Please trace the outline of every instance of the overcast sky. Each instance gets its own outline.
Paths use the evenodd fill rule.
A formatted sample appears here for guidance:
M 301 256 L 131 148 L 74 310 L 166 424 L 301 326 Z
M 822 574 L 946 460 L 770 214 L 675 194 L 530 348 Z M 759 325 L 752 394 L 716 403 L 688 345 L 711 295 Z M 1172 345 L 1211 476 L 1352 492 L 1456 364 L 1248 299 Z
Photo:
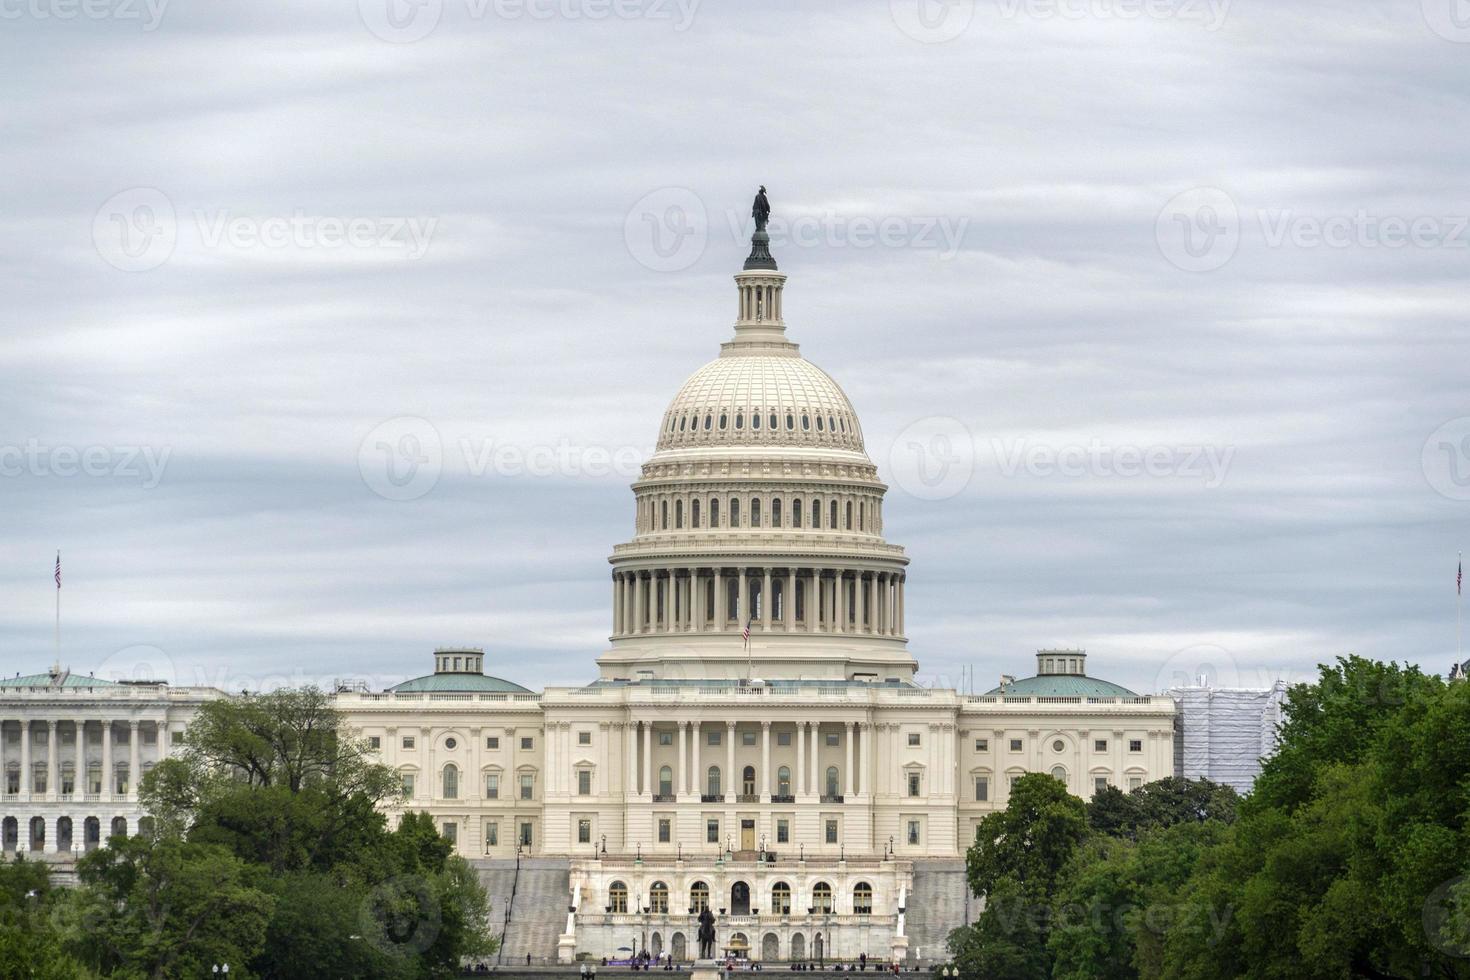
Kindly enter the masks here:
M 997 0 L 727 3 L 704 0 L 341 0 L 303 5 L 146 0 L 0 0 L 0 173 L 0 502 L 0 670 L 40 672 L 54 659 L 54 551 L 63 551 L 62 658 L 72 669 L 243 687 L 354 675 L 379 685 L 428 671 L 435 645 L 483 645 L 488 671 L 534 687 L 590 681 L 610 628 L 609 552 L 632 533 L 631 479 L 669 399 L 729 334 L 753 190 L 768 185 L 791 338 L 848 391 L 885 481 L 886 535 L 911 556 L 906 621 L 926 684 L 1032 673 L 1038 646 L 1085 646 L 1091 671 L 1145 692 L 1203 671 L 1223 685 L 1300 678 L 1348 651 L 1444 671 L 1456 654 L 1455 565 L 1470 508 L 1467 304 L 1470 17 L 1451 0 Z

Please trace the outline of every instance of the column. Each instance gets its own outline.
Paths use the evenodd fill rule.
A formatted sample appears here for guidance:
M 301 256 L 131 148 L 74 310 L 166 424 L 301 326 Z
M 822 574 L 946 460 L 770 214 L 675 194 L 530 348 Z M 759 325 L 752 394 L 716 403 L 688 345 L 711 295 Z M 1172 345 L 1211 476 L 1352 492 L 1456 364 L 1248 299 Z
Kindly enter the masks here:
M 727 765 L 722 783 L 722 787 L 728 800 L 734 801 L 739 783 L 735 770 L 735 747 L 736 725 L 735 721 L 726 721 L 726 731 Z
M 847 599 L 847 571 L 839 569 L 836 574 L 834 586 L 837 607 L 835 619 L 837 626 L 837 632 L 844 633 L 849 630 L 849 607 Z
M 59 797 L 60 787 L 60 774 L 58 754 L 59 724 L 57 720 L 49 720 L 46 722 L 48 729 L 47 760 L 47 799 L 54 800 Z
M 77 719 L 74 723 L 76 730 L 75 757 L 74 798 L 81 799 L 86 791 L 85 736 L 85 720 Z M 74 837 L 79 832 L 74 819 Z
M 897 615 L 896 617 L 897 635 L 904 635 L 905 626 L 904 593 L 904 585 L 905 577 L 900 575 L 897 586 Z
M 655 791 L 652 776 L 651 758 L 652 754 L 652 725 L 648 722 L 642 722 L 643 746 L 642 772 L 643 786 L 643 795 L 651 797 Z
M 811 722 L 810 762 L 809 783 L 812 794 L 819 794 L 825 791 L 821 781 L 821 775 L 819 769 L 819 754 L 818 747 L 821 737 L 820 722 Z
M 796 781 L 794 793 L 803 794 L 807 792 L 806 773 L 806 736 L 807 722 L 797 722 L 796 729 L 795 745 L 797 762 L 796 773 Z
M 692 740 L 691 750 L 692 760 L 692 776 L 694 783 L 694 792 L 703 795 L 707 790 L 707 785 L 704 776 L 701 763 L 701 751 L 702 733 L 700 724 L 696 721 L 692 726 L 691 736 Z
M 628 722 L 623 727 L 627 753 L 627 763 L 624 775 L 625 784 L 624 788 L 625 796 L 637 796 L 639 787 L 638 742 L 638 722 Z
M 139 722 L 135 719 L 129 721 L 129 778 L 128 782 L 129 796 L 132 800 L 137 798 L 140 769 L 139 735 Z
M 23 716 L 21 722 L 21 757 L 20 790 L 23 798 L 28 798 L 32 788 L 31 749 L 30 731 L 31 723 L 28 717 Z M 29 841 L 28 837 L 19 838 L 24 842 Z M 29 830 L 24 830 L 23 834 L 28 834 Z M 29 846 L 27 842 L 25 846 Z
M 621 605 L 620 600 L 621 596 L 620 581 L 620 576 L 615 572 L 612 577 L 613 607 L 613 634 L 617 635 L 621 633 Z
M 156 750 L 157 761 L 161 762 L 167 759 L 170 753 L 170 738 L 169 723 L 165 717 L 154 722 L 157 735 Z
M 677 731 L 678 745 L 678 760 L 677 793 L 681 798 L 688 794 L 687 743 L 690 733 L 690 724 L 687 720 L 679 724 Z
M 703 630 L 703 620 L 705 609 L 703 597 L 701 568 L 690 569 L 690 631 L 698 633 Z
M 795 619 L 796 573 L 794 568 L 788 568 L 787 579 L 783 596 L 783 616 L 785 629 L 788 633 L 793 631 Z
M 632 623 L 632 632 L 642 632 L 645 623 L 644 580 L 642 572 L 634 572 L 634 611 Z
M 856 723 L 844 724 L 845 760 L 844 785 L 844 795 L 849 798 L 854 795 L 854 741 L 853 736 L 856 729 Z
M 663 617 L 663 632 L 673 632 L 673 620 L 674 610 L 673 593 L 675 582 L 673 570 L 669 570 L 664 576 Z
M 744 629 L 749 613 L 748 578 L 748 569 L 742 567 L 737 570 L 739 576 L 737 594 L 737 602 L 736 619 L 737 629 Z
M 727 616 L 725 607 L 726 599 L 726 591 L 723 585 L 723 568 L 715 567 L 713 572 L 714 592 L 715 621 L 713 627 L 714 632 L 724 632 Z
M 854 751 L 856 756 L 855 791 L 865 795 L 871 795 L 868 776 L 868 753 L 862 737 L 864 722 L 854 722 L 853 729 Z
M 112 720 L 105 719 L 100 722 L 102 743 L 101 795 L 104 800 L 111 800 L 113 796 L 113 774 L 112 751 L 113 743 Z M 106 832 L 104 828 L 103 835 L 104 840 Z
M 854 580 L 855 606 L 855 617 L 852 628 L 854 632 L 861 633 L 865 631 L 864 622 L 867 609 L 866 596 L 866 579 L 864 574 L 860 571 L 855 573 Z
M 768 802 L 771 795 L 771 774 L 770 735 L 771 721 L 761 721 L 762 733 L 762 755 L 761 784 L 764 801 Z
M 762 615 L 761 624 L 763 632 L 769 632 L 771 624 L 772 595 L 771 590 L 772 577 L 770 568 L 766 566 L 763 570 L 763 577 L 761 597 L 761 609 Z

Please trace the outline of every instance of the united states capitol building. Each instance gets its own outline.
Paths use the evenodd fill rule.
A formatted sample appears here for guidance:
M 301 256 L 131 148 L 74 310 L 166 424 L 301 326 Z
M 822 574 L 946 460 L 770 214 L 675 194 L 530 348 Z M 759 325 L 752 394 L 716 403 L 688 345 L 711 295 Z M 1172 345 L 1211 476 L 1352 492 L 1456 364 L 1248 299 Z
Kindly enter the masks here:
M 404 795 L 391 811 L 427 810 L 460 853 L 476 862 L 489 887 L 506 958 L 617 957 L 635 949 L 692 959 L 697 912 L 715 911 L 720 947 L 756 960 L 941 959 L 944 936 L 970 914 L 962 857 L 980 819 L 1007 804 L 1010 782 L 1026 772 L 1050 773 L 1083 798 L 1105 784 L 1129 789 L 1174 773 L 1176 707 L 1169 695 L 1140 695 L 1092 676 L 1082 650 L 1042 650 L 1030 675 L 981 696 L 919 686 L 904 627 L 909 560 L 884 534 L 885 485 L 865 446 L 857 412 L 837 382 L 802 356 L 782 317 L 785 281 L 760 230 L 736 285 L 734 332 L 676 393 L 658 424 L 657 448 L 633 486 L 634 531 L 610 556 L 610 636 L 587 686 L 531 689 L 487 673 L 491 656 L 478 649 L 438 649 L 430 673 L 380 692 L 342 690 L 335 696 L 348 721 L 403 779 Z M 222 692 L 81 678 L 58 667 L 48 673 L 0 680 L 3 848 L 60 855 L 104 845 L 111 832 L 138 830 L 137 779 L 176 746 L 197 705 Z

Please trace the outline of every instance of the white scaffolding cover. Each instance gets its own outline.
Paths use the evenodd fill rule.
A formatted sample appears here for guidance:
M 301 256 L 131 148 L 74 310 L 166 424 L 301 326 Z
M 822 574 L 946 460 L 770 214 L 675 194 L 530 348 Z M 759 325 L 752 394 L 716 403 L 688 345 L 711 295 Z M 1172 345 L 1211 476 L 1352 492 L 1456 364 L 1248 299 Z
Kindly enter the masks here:
M 1172 688 L 1167 692 L 1176 702 L 1175 773 L 1186 778 L 1206 778 L 1232 787 L 1242 793 L 1249 792 L 1260 769 L 1260 760 L 1274 752 L 1277 727 L 1282 719 L 1282 706 L 1286 685 L 1279 680 L 1269 689 L 1189 687 Z

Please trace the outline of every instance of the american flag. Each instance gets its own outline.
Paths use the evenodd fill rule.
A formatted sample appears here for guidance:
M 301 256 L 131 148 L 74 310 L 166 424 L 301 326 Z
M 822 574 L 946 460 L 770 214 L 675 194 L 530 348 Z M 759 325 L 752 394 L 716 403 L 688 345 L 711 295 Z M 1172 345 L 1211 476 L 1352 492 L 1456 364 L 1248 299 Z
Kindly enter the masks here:
M 742 633 L 744 642 L 748 645 L 751 633 L 750 626 L 751 620 L 748 618 Z
M 54 575 L 55 582 L 58 589 L 60 589 L 62 582 L 61 563 L 60 554 L 58 550 L 57 554 Z

